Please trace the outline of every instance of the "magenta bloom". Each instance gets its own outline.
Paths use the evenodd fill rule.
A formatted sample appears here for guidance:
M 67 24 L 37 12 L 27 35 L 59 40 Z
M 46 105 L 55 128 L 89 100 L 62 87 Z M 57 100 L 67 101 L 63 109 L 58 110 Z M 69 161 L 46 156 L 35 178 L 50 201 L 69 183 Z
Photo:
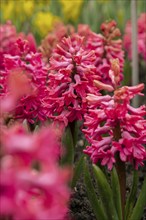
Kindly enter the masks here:
M 60 137 L 59 130 L 54 130 L 54 128 L 49 127 L 43 128 L 39 131 L 32 134 L 28 133 L 22 126 L 16 125 L 9 129 L 4 129 L 2 132 L 2 152 L 1 169 L 0 176 L 1 174 L 0 183 L 1 188 L 0 197 L 1 202 L 0 205 L 0 217 L 12 216 L 13 219 L 31 220 L 54 219 L 58 219 L 63 220 L 66 215 L 68 209 L 67 204 L 69 200 L 70 191 L 68 186 L 68 182 L 70 177 L 69 170 L 64 168 L 59 168 L 58 161 L 60 154 L 60 150 L 61 146 L 59 141 Z
M 0 27 L 0 69 L 4 69 L 4 56 L 5 54 L 9 54 L 13 56 L 19 54 L 19 51 L 17 45 L 15 44 L 18 38 L 24 39 L 27 40 L 30 47 L 31 51 L 36 52 L 36 43 L 34 38 L 32 34 L 30 33 L 27 35 L 26 35 L 23 33 L 17 33 L 16 31 L 16 27 L 13 25 L 12 25 L 11 21 L 9 21 L 5 24 L 1 24 Z
M 36 53 L 30 50 L 29 44 L 25 41 L 18 39 L 16 43 L 17 43 L 17 51 L 19 51 L 16 56 L 8 55 L 10 54 L 5 55 L 4 59 L 4 63 L 5 69 L 1 73 L 1 98 L 2 104 L 4 101 L 4 107 L 2 106 L 6 111 L 10 111 L 14 118 L 19 119 L 27 119 L 31 124 L 36 120 L 43 120 L 46 118 L 42 102 L 42 100 L 46 95 L 46 86 L 47 70 L 43 63 L 41 59 L 41 54 L 36 52 Z
M 85 116 L 85 123 L 84 121 L 85 128 L 83 131 L 87 139 L 91 145 L 86 148 L 83 152 L 90 156 L 93 163 L 97 163 L 98 161 L 103 165 L 107 165 L 108 169 L 112 169 L 114 163 L 116 163 L 116 155 L 119 154 L 121 160 L 125 162 L 132 162 L 137 170 L 138 165 L 143 165 L 143 162 L 146 158 L 146 150 L 144 146 L 146 143 L 146 120 L 143 118 L 146 114 L 146 106 L 142 106 L 138 108 L 130 107 L 130 100 L 136 95 L 143 95 L 139 92 L 144 88 L 144 84 L 140 84 L 132 87 L 125 86 L 118 88 L 113 89 L 114 93 L 113 96 L 108 95 L 102 96 L 97 96 L 92 94 L 88 94 L 87 99 L 89 103 L 90 110 Z M 100 89 L 106 89 L 104 84 L 100 84 Z M 109 89 L 107 84 L 107 92 Z
M 50 61 L 50 69 L 48 85 L 48 96 L 44 100 L 47 112 L 48 117 L 61 121 L 63 121 L 66 125 L 70 122 L 77 120 L 81 120 L 84 113 L 86 109 L 86 95 L 88 91 L 94 93 L 98 90 L 93 84 L 93 79 L 100 79 L 100 77 L 96 75 L 96 68 L 94 64 L 95 62 L 95 53 L 91 49 L 90 53 L 84 46 L 84 39 L 76 34 L 71 37 L 65 38 L 62 39 L 61 43 L 57 45 L 56 50 L 55 48 L 53 52 Z
M 146 13 L 142 13 L 139 17 L 137 21 L 138 35 L 138 52 L 139 56 L 143 58 L 145 61 L 146 59 L 146 24 L 145 26 L 146 18 Z M 131 36 L 132 34 L 131 21 L 128 21 L 125 28 L 124 42 L 124 46 L 128 54 L 129 59 L 131 59 L 132 53 L 132 49 Z

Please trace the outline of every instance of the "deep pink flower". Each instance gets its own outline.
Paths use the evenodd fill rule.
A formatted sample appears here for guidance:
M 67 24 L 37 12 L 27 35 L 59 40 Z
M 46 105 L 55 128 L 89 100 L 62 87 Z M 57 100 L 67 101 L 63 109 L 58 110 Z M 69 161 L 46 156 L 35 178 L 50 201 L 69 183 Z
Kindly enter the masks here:
M 56 49 L 54 49 L 52 56 L 50 60 L 50 69 L 48 85 L 48 96 L 44 100 L 46 107 L 48 117 L 58 120 L 62 121 L 66 124 L 75 120 L 81 120 L 85 110 L 86 110 L 86 95 L 88 91 L 94 93 L 98 90 L 93 83 L 93 79 L 99 79 L 100 77 L 95 74 L 96 68 L 94 64 L 95 60 L 95 53 L 91 49 L 90 53 L 84 46 L 84 39 L 75 33 L 72 37 L 64 38 L 63 39 L 60 44 L 57 45 Z
M 11 111 L 15 118 L 22 119 L 27 119 L 31 124 L 36 120 L 43 120 L 46 118 L 43 106 L 42 101 L 46 94 L 46 88 L 47 70 L 43 63 L 41 59 L 41 53 L 33 53 L 30 49 L 29 44 L 25 41 L 18 39 L 17 42 L 17 50 L 19 51 L 16 56 L 12 56 L 8 54 L 4 56 L 4 63 L 5 69 L 1 73 L 2 77 L 1 88 L 2 88 L 1 95 L 1 100 L 3 104 L 2 107 L 5 111 Z
M 54 219 L 58 219 L 63 220 L 68 210 L 67 205 L 70 193 L 68 183 L 70 176 L 70 170 L 68 169 L 59 167 L 58 161 L 60 154 L 60 135 L 59 131 L 52 127 L 46 127 L 32 134 L 27 131 L 21 125 L 16 125 L 8 129 L 4 129 L 2 132 L 2 138 L 1 140 L 2 148 L 1 173 L 0 184 L 1 188 L 0 197 L 1 201 L 0 208 L 0 217 L 4 217 L 11 216 L 15 219 L 30 220 Z
M 139 56 L 143 58 L 145 61 L 146 59 L 146 24 L 145 26 L 146 18 L 146 13 L 141 13 L 137 21 L 138 37 L 138 52 Z M 131 40 L 132 34 L 131 21 L 128 21 L 125 28 L 124 41 L 124 46 L 128 54 L 129 59 L 131 59 L 132 53 L 132 45 Z
M 140 84 L 132 87 L 124 86 L 120 88 L 115 87 L 113 96 L 106 95 L 104 96 L 96 96 L 92 94 L 88 94 L 87 99 L 89 103 L 89 112 L 85 116 L 85 123 L 84 121 L 85 128 L 83 131 L 87 139 L 91 145 L 86 148 L 83 152 L 90 156 L 92 161 L 95 163 L 99 161 L 103 165 L 107 165 L 108 169 L 112 169 L 114 163 L 116 163 L 116 156 L 118 152 L 122 161 L 126 162 L 128 161 L 134 164 L 135 168 L 137 169 L 139 165 L 143 165 L 143 162 L 146 158 L 146 150 L 144 146 L 146 143 L 146 121 L 143 116 L 146 116 L 146 106 L 142 106 L 138 108 L 130 107 L 130 100 L 136 95 L 142 95 L 140 91 L 144 88 L 144 84 Z M 116 73 L 115 76 L 116 79 Z

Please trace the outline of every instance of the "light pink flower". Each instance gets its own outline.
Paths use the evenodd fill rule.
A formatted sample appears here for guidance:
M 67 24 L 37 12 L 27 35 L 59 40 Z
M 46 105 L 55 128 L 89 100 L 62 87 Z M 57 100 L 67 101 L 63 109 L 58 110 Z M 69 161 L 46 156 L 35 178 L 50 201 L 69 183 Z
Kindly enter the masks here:
M 146 24 L 145 26 L 146 18 L 146 13 L 141 13 L 137 21 L 138 37 L 138 52 L 139 56 L 143 58 L 145 61 L 146 59 Z M 132 34 L 131 21 L 128 21 L 126 25 L 125 30 L 124 39 L 123 37 L 124 42 L 123 43 L 126 50 L 128 54 L 129 59 L 131 59 L 132 53 L 132 45 L 131 40 Z

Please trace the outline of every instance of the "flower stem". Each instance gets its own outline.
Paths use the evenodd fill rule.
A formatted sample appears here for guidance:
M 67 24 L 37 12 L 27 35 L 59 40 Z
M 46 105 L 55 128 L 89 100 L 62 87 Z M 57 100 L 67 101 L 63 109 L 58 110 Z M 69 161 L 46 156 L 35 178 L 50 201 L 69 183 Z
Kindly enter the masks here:
M 75 147 L 77 139 L 76 141 L 76 131 L 77 133 L 76 128 L 76 121 L 72 121 L 74 122 L 70 122 L 69 125 L 72 136 L 73 142 L 74 147 Z
M 116 163 L 115 165 L 119 180 L 120 188 L 121 199 L 122 209 L 122 216 L 123 220 L 124 220 L 124 218 L 125 212 L 124 214 L 126 199 L 126 170 L 125 163 L 120 159 L 119 154 L 118 154 L 116 158 Z M 115 141 L 119 141 L 119 140 L 121 137 L 121 132 L 120 125 L 118 122 L 117 125 L 113 130 L 114 137 Z
M 117 156 L 116 167 L 117 173 L 119 178 L 120 190 L 121 198 L 122 210 L 122 214 L 123 220 L 124 220 L 124 213 L 126 198 L 126 174 L 125 163 L 120 160 L 119 155 Z

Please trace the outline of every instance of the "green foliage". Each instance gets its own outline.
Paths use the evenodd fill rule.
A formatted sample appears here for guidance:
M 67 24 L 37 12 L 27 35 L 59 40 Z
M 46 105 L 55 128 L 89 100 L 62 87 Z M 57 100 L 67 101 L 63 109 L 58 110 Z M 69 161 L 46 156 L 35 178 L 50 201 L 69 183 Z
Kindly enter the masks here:
M 114 206 L 115 205 L 119 220 L 122 220 L 122 208 L 121 201 L 120 188 L 119 179 L 115 168 L 114 167 L 111 173 L 111 177 L 112 193 L 114 202 Z
M 129 194 L 126 202 L 125 211 L 125 219 L 129 219 L 130 216 L 133 209 L 134 205 L 136 201 L 136 197 L 138 186 L 138 173 L 139 172 L 135 171 L 133 173 L 133 183 L 132 188 Z
M 113 220 L 117 220 L 119 219 L 117 213 L 114 203 L 112 192 L 111 188 L 106 178 L 106 177 L 100 168 L 95 165 L 93 165 L 94 172 L 97 184 L 99 190 L 99 194 L 105 211 L 106 212 L 109 219 Z
M 131 220 L 141 220 L 143 213 L 144 208 L 146 207 L 146 178 L 145 176 L 145 180 L 144 180 L 142 188 L 139 196 L 135 206 L 132 212 L 132 214 L 130 218 L 128 219 Z
M 91 178 L 87 165 L 85 163 L 84 175 L 84 179 L 86 187 L 88 197 L 92 206 L 94 213 L 97 219 L 98 220 L 107 220 L 109 219 L 105 212 L 101 202 L 99 198 L 98 200 L 96 193 L 95 192 L 94 186 L 93 186 Z
M 72 134 L 70 128 L 71 127 L 67 127 L 63 138 L 63 143 L 65 156 L 61 159 L 61 164 L 64 165 L 64 164 L 71 165 L 72 167 L 74 160 L 74 147 Z
M 73 173 L 73 177 L 71 185 L 72 189 L 73 188 L 75 187 L 77 182 L 81 175 L 84 169 L 84 156 L 85 158 L 84 153 L 80 158 L 79 160 L 75 165 Z

